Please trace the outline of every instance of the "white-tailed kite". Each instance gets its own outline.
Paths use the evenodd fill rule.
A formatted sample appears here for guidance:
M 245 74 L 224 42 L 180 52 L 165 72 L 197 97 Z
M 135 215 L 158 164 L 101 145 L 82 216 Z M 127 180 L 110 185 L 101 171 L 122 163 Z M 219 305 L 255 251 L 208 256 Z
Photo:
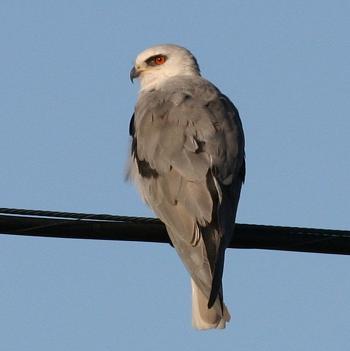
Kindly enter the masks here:
M 143 198 L 166 226 L 170 239 L 191 276 L 192 288 L 192 325 L 198 329 L 223 328 L 230 319 L 230 315 L 223 301 L 222 277 L 225 251 L 231 240 L 234 229 L 234 224 L 241 188 L 245 175 L 244 144 L 244 136 L 238 112 L 233 103 L 210 82 L 201 77 L 198 64 L 194 56 L 185 48 L 174 45 L 159 45 L 148 49 L 139 54 L 130 73 L 130 79 L 140 78 L 140 93 L 130 125 L 132 141 L 129 177 L 136 183 Z

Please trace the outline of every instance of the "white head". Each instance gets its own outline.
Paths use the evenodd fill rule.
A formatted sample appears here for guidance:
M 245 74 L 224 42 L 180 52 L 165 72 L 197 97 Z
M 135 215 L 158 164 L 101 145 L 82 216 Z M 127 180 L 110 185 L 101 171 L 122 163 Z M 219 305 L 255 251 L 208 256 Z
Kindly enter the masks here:
M 149 90 L 160 87 L 168 78 L 180 75 L 200 75 L 200 72 L 198 64 L 195 58 L 190 51 L 177 45 L 168 44 L 166 45 L 160 45 L 149 48 L 139 54 L 135 60 L 135 64 L 130 73 L 130 79 L 139 78 L 140 80 L 141 90 Z

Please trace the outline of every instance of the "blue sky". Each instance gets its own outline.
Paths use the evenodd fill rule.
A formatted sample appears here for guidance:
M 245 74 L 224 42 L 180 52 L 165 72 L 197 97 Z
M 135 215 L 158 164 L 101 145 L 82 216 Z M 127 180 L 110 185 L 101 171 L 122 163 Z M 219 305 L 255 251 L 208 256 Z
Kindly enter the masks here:
M 350 155 L 350 63 L 350 3 L 346 1 L 175 1 L 16 1 L 2 0 L 0 4 L 0 160 L 0 207 L 11 207 L 148 216 L 152 215 L 131 185 L 124 182 L 124 172 L 129 143 L 128 124 L 137 95 L 137 84 L 131 85 L 128 76 L 134 58 L 143 49 L 158 43 L 176 43 L 190 48 L 197 58 L 204 76 L 215 83 L 238 106 L 246 133 L 247 179 L 242 193 L 237 222 L 343 229 L 350 229 Z M 250 250 L 228 250 L 224 276 L 225 298 L 233 318 L 226 331 L 196 332 L 190 326 L 190 287 L 188 275 L 170 246 L 158 244 L 88 241 L 0 236 L 0 337 L 3 350 L 162 350 L 211 350 L 215 347 L 224 350 L 340 350 L 348 347 L 350 306 L 349 258 L 345 256 Z

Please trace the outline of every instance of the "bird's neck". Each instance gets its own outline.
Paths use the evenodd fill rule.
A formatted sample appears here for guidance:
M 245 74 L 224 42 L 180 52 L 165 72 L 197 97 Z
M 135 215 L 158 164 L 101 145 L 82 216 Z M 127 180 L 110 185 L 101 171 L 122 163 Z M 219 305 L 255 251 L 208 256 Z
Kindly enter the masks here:
M 167 84 L 169 80 L 176 77 L 183 76 L 191 76 L 196 77 L 200 75 L 198 71 L 192 69 L 188 69 L 183 71 L 176 74 L 172 74 L 168 72 L 164 72 L 164 73 L 157 72 L 157 74 L 147 73 L 142 76 L 140 80 L 140 90 L 141 92 L 148 91 L 156 89 L 160 89 L 166 82 Z

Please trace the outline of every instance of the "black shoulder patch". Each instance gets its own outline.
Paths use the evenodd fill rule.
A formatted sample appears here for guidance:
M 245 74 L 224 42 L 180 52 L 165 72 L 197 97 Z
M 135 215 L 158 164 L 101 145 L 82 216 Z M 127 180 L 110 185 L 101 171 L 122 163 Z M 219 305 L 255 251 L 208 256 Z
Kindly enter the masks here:
M 139 160 L 136 153 L 135 154 L 135 155 L 139 171 L 140 175 L 145 178 L 157 178 L 159 175 L 157 171 L 151 167 L 149 163 L 145 160 Z
M 134 120 L 134 114 L 135 116 L 134 112 L 133 114 L 130 121 L 129 128 L 129 134 L 130 136 L 134 136 L 135 131 Z
M 157 178 L 159 175 L 157 171 L 151 167 L 149 163 L 145 160 L 140 160 L 137 153 L 137 139 L 135 133 L 134 119 L 134 115 L 133 113 L 131 120 L 130 119 L 129 132 L 130 136 L 132 137 L 131 152 L 132 157 L 134 157 L 137 163 L 139 172 L 142 177 L 147 178 Z

